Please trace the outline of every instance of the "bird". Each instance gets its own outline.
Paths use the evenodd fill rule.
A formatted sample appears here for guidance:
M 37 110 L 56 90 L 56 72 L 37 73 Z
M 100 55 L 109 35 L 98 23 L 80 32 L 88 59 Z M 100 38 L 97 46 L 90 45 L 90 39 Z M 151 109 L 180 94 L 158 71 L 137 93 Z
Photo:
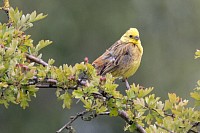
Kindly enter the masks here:
M 124 35 L 109 48 L 99 57 L 95 60 L 92 64 L 96 70 L 98 75 L 104 76 L 107 73 L 111 73 L 113 77 L 116 77 L 121 79 L 126 82 L 126 86 L 129 90 L 130 86 L 127 79 L 131 76 L 136 72 L 140 65 L 143 53 L 143 49 L 139 35 L 139 30 L 138 32 L 137 28 L 130 28 L 130 29 L 126 31 Z

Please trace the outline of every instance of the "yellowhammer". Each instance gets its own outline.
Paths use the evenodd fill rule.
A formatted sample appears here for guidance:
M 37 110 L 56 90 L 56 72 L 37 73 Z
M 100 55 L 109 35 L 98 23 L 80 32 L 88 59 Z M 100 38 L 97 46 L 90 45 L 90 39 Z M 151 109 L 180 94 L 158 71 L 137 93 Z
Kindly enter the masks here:
M 140 65 L 141 60 L 143 53 L 143 48 L 139 37 L 139 33 L 137 29 L 135 28 L 130 28 L 121 38 L 120 40 L 119 40 L 115 43 L 98 58 L 92 63 L 96 69 L 98 74 L 100 75 L 104 75 L 107 73 L 111 73 L 113 76 L 121 78 L 126 81 L 126 85 L 127 83 L 128 85 L 127 78 L 133 75 L 137 70 Z

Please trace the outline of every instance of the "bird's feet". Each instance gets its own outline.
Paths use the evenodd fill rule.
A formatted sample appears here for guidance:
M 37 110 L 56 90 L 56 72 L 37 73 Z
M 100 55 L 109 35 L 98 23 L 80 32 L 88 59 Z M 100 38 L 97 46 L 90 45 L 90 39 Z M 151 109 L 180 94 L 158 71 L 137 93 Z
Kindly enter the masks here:
M 124 79 L 121 81 L 125 82 L 126 88 L 129 89 L 130 89 L 130 86 L 127 79 L 128 78 Z

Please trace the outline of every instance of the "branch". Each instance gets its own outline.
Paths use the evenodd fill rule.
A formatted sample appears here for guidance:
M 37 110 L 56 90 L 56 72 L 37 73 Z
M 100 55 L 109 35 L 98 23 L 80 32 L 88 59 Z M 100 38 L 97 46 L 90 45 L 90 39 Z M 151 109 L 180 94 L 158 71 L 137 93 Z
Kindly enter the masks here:
M 10 7 L 9 0 L 3 0 L 3 7 L 0 7 L 0 10 L 4 10 L 8 18 L 8 20 L 10 20 L 9 15 L 9 11 Z
M 34 78 L 30 80 L 28 84 L 26 84 L 26 86 L 30 85 L 34 85 L 39 88 L 61 88 L 62 90 L 71 89 L 69 90 L 74 90 L 78 88 L 80 86 L 85 86 L 86 83 L 87 82 L 81 79 L 78 79 L 77 81 L 77 85 L 68 87 L 69 88 L 63 88 L 62 86 L 58 86 L 57 83 L 58 81 L 54 79 L 48 78 L 47 78 L 42 81 L 41 81 L 36 77 L 34 77 Z
M 55 132 L 58 133 L 62 132 L 65 128 L 68 129 L 69 129 L 70 125 L 77 119 L 80 117 L 81 117 L 88 113 L 88 111 L 84 111 L 77 113 L 77 115 L 70 118 L 72 119 L 61 128 L 57 131 Z
M 77 119 L 80 117 L 82 117 L 89 112 L 90 111 L 84 111 L 77 113 L 77 114 L 76 116 L 72 116 L 70 121 L 66 123 L 63 127 L 59 129 L 56 133 L 60 133 L 61 132 L 65 129 L 70 129 L 71 124 Z M 132 123 L 134 122 L 130 120 L 127 113 L 124 111 L 118 111 L 118 115 L 123 119 L 130 125 L 134 124 Z M 104 113 L 96 114 L 92 114 L 90 118 L 89 116 L 89 119 L 84 119 L 82 118 L 82 120 L 87 120 L 87 121 L 92 119 L 98 116 L 99 115 L 108 115 L 111 113 L 109 112 L 102 112 Z M 136 130 L 140 133 L 146 133 L 146 132 L 143 127 L 137 124 L 136 125 Z
M 130 125 L 134 124 L 134 122 L 130 120 L 128 114 L 123 110 L 119 111 L 118 110 L 118 115 L 123 119 Z M 141 126 L 137 124 L 136 125 L 136 130 L 140 133 L 146 133 L 145 129 Z M 109 112 L 106 112 L 98 114 L 99 115 L 108 115 L 111 113 Z
M 195 122 L 192 126 L 188 131 L 187 133 L 192 133 L 190 132 L 196 133 L 200 133 L 200 132 L 195 132 L 197 131 L 192 130 L 192 128 L 197 127 L 200 125 L 200 122 Z
M 165 112 L 164 113 L 165 116 L 169 116 L 173 118 L 175 118 L 175 115 L 173 114 L 169 114 Z M 154 110 L 154 111 L 158 112 L 155 110 Z
M 47 79 L 44 81 L 38 82 L 38 79 L 37 78 L 33 80 L 35 81 L 35 82 L 28 84 L 31 85 L 36 85 L 36 87 L 41 88 L 62 88 L 63 90 L 66 88 L 63 88 L 59 86 L 57 86 L 57 80 L 53 79 Z M 48 66 L 48 63 L 44 61 L 41 59 L 29 54 L 25 54 L 26 58 L 32 62 L 34 62 L 38 64 L 40 64 L 44 66 Z M 76 89 L 80 86 L 84 86 L 86 83 L 86 81 L 85 81 L 81 78 L 77 80 L 77 84 L 76 86 L 68 87 L 67 89 Z
M 176 133 L 174 132 L 173 132 L 166 128 L 155 123 L 156 126 L 160 128 L 169 132 L 170 133 Z
M 123 111 L 118 111 L 119 116 L 123 119 L 130 125 L 134 124 L 132 123 L 134 122 L 130 120 L 127 113 L 126 112 L 122 110 Z M 146 133 L 145 129 L 141 126 L 137 124 L 136 125 L 136 130 L 140 133 Z
M 33 62 L 34 62 L 38 64 L 40 64 L 44 66 L 48 66 L 48 63 L 47 63 L 41 59 L 38 58 L 32 55 L 28 54 L 26 54 L 26 58 Z

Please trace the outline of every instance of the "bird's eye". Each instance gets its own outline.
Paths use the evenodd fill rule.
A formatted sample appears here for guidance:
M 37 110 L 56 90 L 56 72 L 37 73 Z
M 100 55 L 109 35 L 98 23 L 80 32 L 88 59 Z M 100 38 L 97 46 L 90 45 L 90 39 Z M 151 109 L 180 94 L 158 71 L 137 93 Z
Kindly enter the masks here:
M 134 36 L 130 35 L 128 36 L 131 38 Z

